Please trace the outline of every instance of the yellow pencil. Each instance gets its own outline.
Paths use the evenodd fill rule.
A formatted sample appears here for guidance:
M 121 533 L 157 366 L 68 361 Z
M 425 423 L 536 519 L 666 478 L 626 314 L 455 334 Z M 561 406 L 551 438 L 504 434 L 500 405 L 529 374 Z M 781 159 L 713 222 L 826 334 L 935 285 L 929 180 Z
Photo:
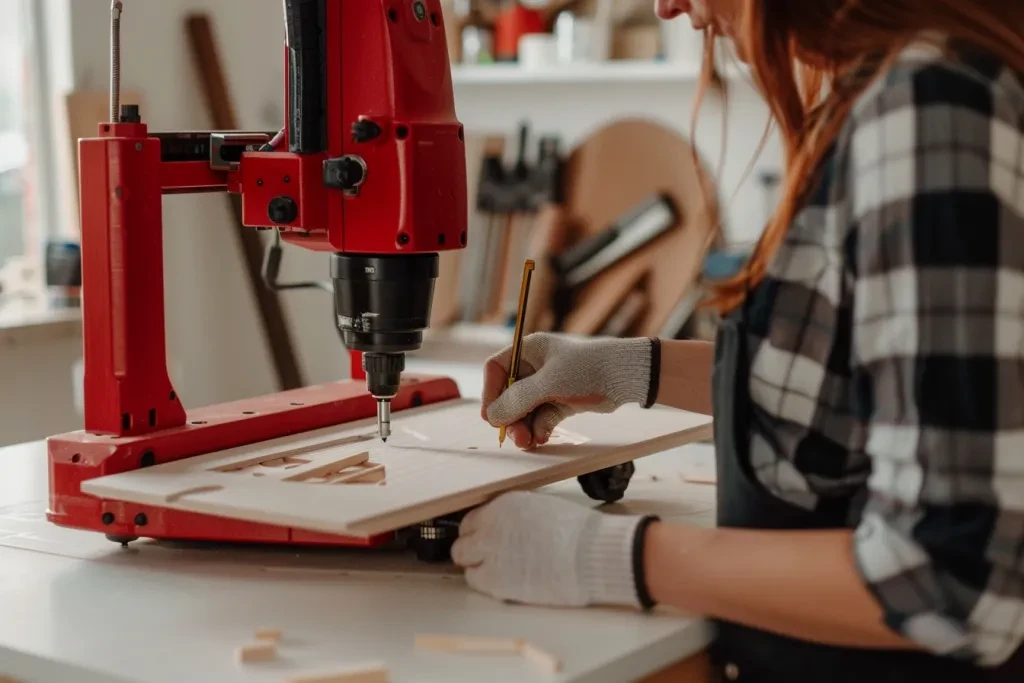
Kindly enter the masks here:
M 535 264 L 533 260 L 525 260 L 521 289 L 519 297 L 516 321 L 512 348 L 507 386 L 511 387 L 518 377 L 521 353 L 522 339 L 524 331 L 526 310 L 530 283 Z M 506 435 L 506 426 L 501 426 L 499 430 L 499 447 L 503 445 Z

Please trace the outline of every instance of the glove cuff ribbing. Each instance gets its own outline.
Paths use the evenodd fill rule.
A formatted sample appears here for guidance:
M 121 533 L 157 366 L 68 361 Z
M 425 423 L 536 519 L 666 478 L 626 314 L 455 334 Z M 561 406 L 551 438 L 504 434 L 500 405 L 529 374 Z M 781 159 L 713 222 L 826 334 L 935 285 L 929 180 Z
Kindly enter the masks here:
M 601 371 L 604 377 L 604 394 L 616 406 L 634 403 L 647 407 L 651 399 L 651 383 L 653 375 L 652 368 L 655 363 L 654 357 L 658 356 L 660 362 L 660 353 L 656 354 L 652 340 L 648 338 L 630 338 L 611 341 L 614 350 L 603 359 L 605 364 Z
M 638 590 L 637 565 L 635 558 L 637 533 L 641 526 L 646 526 L 645 517 L 605 514 L 600 514 L 592 517 L 582 535 L 579 558 L 582 583 L 589 604 L 646 607 Z

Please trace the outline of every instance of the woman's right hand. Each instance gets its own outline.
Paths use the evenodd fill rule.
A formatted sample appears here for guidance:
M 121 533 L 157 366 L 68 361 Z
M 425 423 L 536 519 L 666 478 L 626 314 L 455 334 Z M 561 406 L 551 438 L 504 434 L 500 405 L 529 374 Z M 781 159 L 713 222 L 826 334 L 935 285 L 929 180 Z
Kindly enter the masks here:
M 615 339 L 579 339 L 551 333 L 536 333 L 523 338 L 518 377 L 512 387 L 508 386 L 511 346 L 491 357 L 485 364 L 485 380 L 482 401 L 482 417 L 495 427 L 506 426 L 508 435 L 519 448 L 526 449 L 546 443 L 557 425 L 571 415 L 582 412 L 609 413 L 628 403 L 649 404 L 655 340 L 645 338 Z

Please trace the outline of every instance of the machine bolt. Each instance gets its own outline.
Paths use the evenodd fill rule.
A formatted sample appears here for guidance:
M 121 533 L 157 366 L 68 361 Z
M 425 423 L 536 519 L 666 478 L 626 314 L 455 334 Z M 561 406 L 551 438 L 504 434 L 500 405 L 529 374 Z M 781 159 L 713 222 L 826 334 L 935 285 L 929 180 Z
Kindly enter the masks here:
M 268 216 L 273 223 L 286 224 L 295 221 L 298 216 L 299 209 L 295 201 L 289 197 L 276 197 L 269 202 L 268 209 Z
M 360 120 L 352 123 L 352 138 L 355 143 L 366 143 L 378 137 L 382 134 L 382 130 L 380 126 L 374 122 L 369 120 Z
M 101 520 L 104 525 L 108 525 L 112 524 L 115 520 L 114 514 L 110 512 L 107 512 L 102 514 Z
M 145 513 L 139 513 L 134 517 L 134 522 L 136 526 L 146 526 L 148 523 L 148 519 Z
M 398 236 L 398 243 L 401 245 L 406 245 L 409 243 L 410 239 L 409 235 L 406 233 L 400 233 Z
M 130 104 L 121 105 L 120 118 L 120 123 L 141 123 L 140 109 L 138 105 Z

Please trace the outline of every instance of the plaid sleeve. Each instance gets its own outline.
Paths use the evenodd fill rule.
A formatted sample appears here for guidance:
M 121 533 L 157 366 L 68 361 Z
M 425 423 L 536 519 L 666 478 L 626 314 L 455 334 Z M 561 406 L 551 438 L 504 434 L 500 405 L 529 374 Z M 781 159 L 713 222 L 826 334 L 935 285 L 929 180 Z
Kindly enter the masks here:
M 845 171 L 850 228 L 844 246 L 852 305 L 853 406 L 865 426 L 865 449 L 872 465 L 866 504 L 852 549 L 862 578 L 884 610 L 886 625 L 932 652 L 995 667 L 1014 654 L 1024 640 L 1024 96 L 1008 73 L 986 75 L 935 62 L 901 69 L 863 95 L 852 115 Z

